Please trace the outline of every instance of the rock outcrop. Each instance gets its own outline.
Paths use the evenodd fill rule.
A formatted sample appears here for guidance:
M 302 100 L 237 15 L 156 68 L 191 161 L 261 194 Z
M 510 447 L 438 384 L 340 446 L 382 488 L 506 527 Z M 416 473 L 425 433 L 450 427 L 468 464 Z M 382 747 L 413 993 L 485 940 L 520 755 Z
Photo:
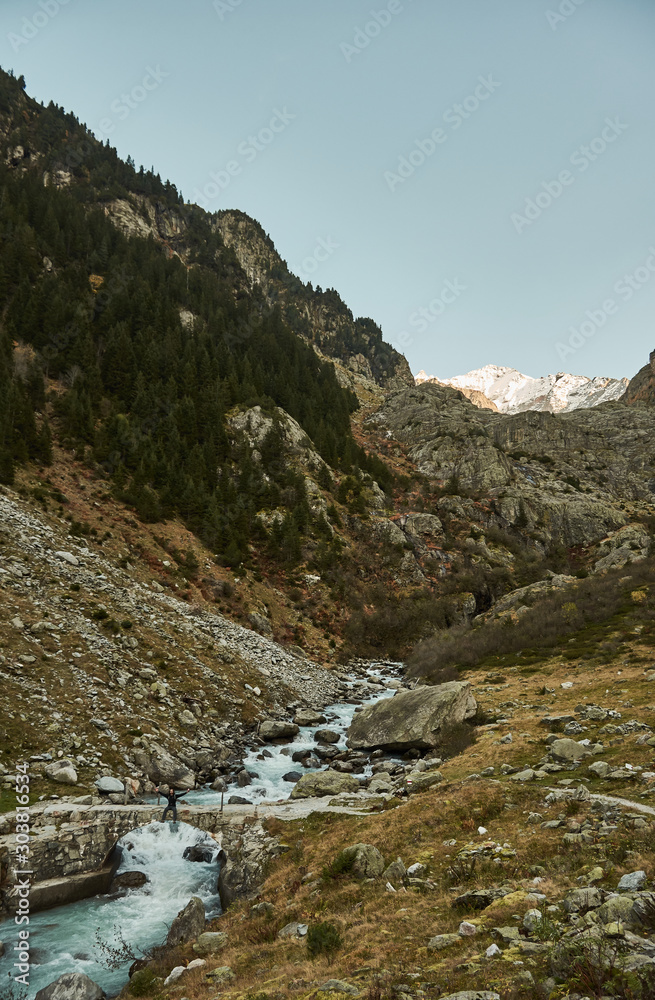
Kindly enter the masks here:
M 647 405 L 653 405 L 655 402 L 655 350 L 650 355 L 649 363 L 642 368 L 629 383 L 623 396 L 622 401 L 629 405 L 634 405 L 638 403 L 643 403 Z
M 200 897 L 194 896 L 184 908 L 177 914 L 172 923 L 167 936 L 166 943 L 170 948 L 197 939 L 204 929 L 206 919 L 204 903 Z

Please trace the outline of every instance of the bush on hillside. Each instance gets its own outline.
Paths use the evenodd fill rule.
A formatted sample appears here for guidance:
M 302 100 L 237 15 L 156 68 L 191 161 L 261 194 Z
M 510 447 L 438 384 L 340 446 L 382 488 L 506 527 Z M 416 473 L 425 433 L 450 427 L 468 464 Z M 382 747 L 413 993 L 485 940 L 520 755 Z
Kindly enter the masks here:
M 618 629 L 632 630 L 636 624 L 652 621 L 655 604 L 655 594 L 649 586 L 655 583 L 655 569 L 648 561 L 613 571 L 602 577 L 588 577 L 574 586 L 552 594 L 514 620 L 506 619 L 501 623 L 491 621 L 478 626 L 456 626 L 418 644 L 411 653 L 408 662 L 408 677 L 441 684 L 447 671 L 457 666 L 464 668 L 476 666 L 487 657 L 522 653 L 536 660 L 560 645 L 566 658 L 578 658 L 601 649 L 604 628 L 614 632 Z M 633 594 L 637 588 L 642 588 L 643 600 L 635 601 Z M 613 651 L 608 647 L 603 650 L 609 656 Z

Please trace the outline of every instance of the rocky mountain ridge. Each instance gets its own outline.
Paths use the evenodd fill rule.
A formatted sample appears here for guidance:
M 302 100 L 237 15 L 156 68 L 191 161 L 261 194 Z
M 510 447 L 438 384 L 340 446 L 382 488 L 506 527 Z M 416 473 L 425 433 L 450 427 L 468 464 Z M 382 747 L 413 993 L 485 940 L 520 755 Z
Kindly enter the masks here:
M 428 382 L 450 386 L 461 390 L 479 406 L 510 414 L 531 410 L 558 413 L 595 406 L 620 399 L 627 389 L 629 380 L 597 377 L 591 378 L 563 373 L 536 378 L 524 375 L 515 369 L 493 365 L 488 365 L 461 376 L 441 380 L 422 371 L 415 376 L 416 385 Z

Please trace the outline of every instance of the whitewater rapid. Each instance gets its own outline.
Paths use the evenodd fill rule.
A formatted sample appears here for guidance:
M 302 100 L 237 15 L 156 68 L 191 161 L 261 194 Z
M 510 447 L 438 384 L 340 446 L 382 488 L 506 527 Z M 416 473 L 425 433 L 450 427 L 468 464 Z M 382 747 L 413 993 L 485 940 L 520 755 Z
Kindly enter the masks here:
M 191 862 L 183 857 L 185 848 L 199 844 L 208 844 L 217 855 L 219 847 L 208 834 L 184 823 L 153 822 L 129 833 L 118 842 L 122 855 L 117 874 L 129 871 L 145 872 L 149 880 L 143 887 L 111 896 L 103 895 L 41 912 L 30 917 L 31 968 L 29 989 L 14 986 L 14 996 L 23 1000 L 33 1000 L 37 992 L 67 972 L 83 972 L 100 985 L 109 996 L 116 995 L 126 983 L 133 958 L 129 956 L 114 969 L 107 968 L 107 946 L 120 948 L 123 941 L 128 942 L 136 958 L 140 957 L 145 950 L 164 941 L 171 922 L 193 895 L 202 897 L 208 919 L 221 913 L 217 887 L 219 868 L 218 862 Z M 0 997 L 10 999 L 9 985 L 13 983 L 11 950 L 17 935 L 13 920 L 0 924 L 0 938 L 5 942 L 6 954 L 0 960 Z

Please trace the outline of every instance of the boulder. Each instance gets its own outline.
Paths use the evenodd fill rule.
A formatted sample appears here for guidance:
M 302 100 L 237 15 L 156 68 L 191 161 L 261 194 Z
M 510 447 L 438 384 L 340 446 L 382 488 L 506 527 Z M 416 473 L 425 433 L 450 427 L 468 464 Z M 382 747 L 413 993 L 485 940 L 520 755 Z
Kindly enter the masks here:
M 486 889 L 470 890 L 456 897 L 452 904 L 452 907 L 466 909 L 484 909 L 497 900 L 505 897 L 511 893 L 509 888 L 491 887 Z
M 172 947 L 188 942 L 199 937 L 205 926 L 205 908 L 202 899 L 195 895 L 189 902 L 177 915 L 173 921 L 169 930 L 166 941 L 167 946 Z
M 606 901 L 597 911 L 598 918 L 603 925 L 608 925 L 614 923 L 620 923 L 635 927 L 639 922 L 639 916 L 635 913 L 633 900 L 627 896 L 612 895 Z
M 393 862 L 383 871 L 382 876 L 385 881 L 396 885 L 401 884 L 407 875 L 407 870 L 401 858 L 397 857 L 396 861 Z
M 76 784 L 78 779 L 76 770 L 71 761 L 64 759 L 50 763 L 45 767 L 44 772 L 50 779 L 58 783 L 67 784 Z
M 427 750 L 437 746 L 441 732 L 449 726 L 475 716 L 477 705 L 468 682 L 451 681 L 437 686 L 421 686 L 409 691 L 399 691 L 393 697 L 381 700 L 365 708 L 355 715 L 348 732 L 348 745 L 355 749 L 385 749 L 402 752 L 410 749 Z
M 64 551 L 56 551 L 55 554 L 56 558 L 70 565 L 75 567 L 79 565 L 78 559 L 71 553 Z
M 227 805 L 248 805 L 252 804 L 252 801 L 242 796 L 234 794 L 230 796 L 227 801 Z
M 500 994 L 491 991 L 483 990 L 466 990 L 440 997 L 440 1000 L 501 1000 Z
M 36 993 L 35 1000 L 103 1000 L 106 995 L 100 986 L 83 973 L 64 973 L 54 982 Z
M 636 891 L 641 890 L 646 881 L 646 872 L 641 870 L 626 874 L 620 879 L 617 887 L 619 891 Z
M 147 876 L 144 872 L 138 871 L 128 871 L 120 874 L 114 877 L 109 886 L 109 893 L 113 893 L 123 889 L 139 888 L 149 881 Z
M 296 783 L 300 780 L 302 776 L 302 772 L 294 771 L 289 771 L 282 776 L 282 780 L 286 781 L 290 783 Z
M 122 782 L 114 777 L 104 776 L 95 781 L 95 785 L 98 791 L 103 794 L 116 793 L 124 793 L 124 786 Z
M 543 920 L 543 915 L 540 909 L 534 908 L 530 908 L 525 914 L 522 921 L 523 927 L 529 935 L 532 933 L 539 927 Z
M 286 739 L 295 737 L 299 731 L 299 726 L 294 723 L 272 720 L 265 720 L 260 724 L 258 735 L 263 739 L 269 741 L 280 739 Z
M 360 787 L 359 781 L 352 775 L 341 773 L 331 770 L 326 770 L 304 774 L 295 785 L 291 793 L 291 799 L 301 798 L 318 797 L 329 795 L 338 795 L 342 793 L 353 793 L 358 791 Z
M 149 779 L 158 785 L 166 784 L 179 789 L 192 789 L 195 785 L 195 776 L 193 771 L 185 764 L 173 756 L 160 745 L 153 742 L 150 753 L 136 750 L 132 753 L 136 763 L 147 775 Z
M 359 996 L 360 990 L 355 986 L 342 980 L 332 979 L 320 984 L 319 991 L 326 992 L 336 992 L 354 996 Z
M 650 537 L 642 525 L 627 525 L 600 543 L 597 554 L 600 558 L 596 561 L 594 569 L 598 572 L 614 568 L 620 568 L 631 562 L 644 560 L 648 556 Z
M 187 846 L 183 853 L 183 858 L 191 862 L 202 863 L 211 863 L 214 859 L 216 851 L 215 847 L 213 848 L 209 845 L 196 844 Z
M 349 871 L 358 879 L 370 878 L 376 878 L 384 872 L 384 859 L 379 850 L 372 845 L 363 843 L 358 843 L 343 849 L 342 855 L 350 862 Z
M 428 942 L 427 947 L 428 951 L 440 951 L 452 946 L 459 944 L 461 944 L 461 938 L 459 934 L 455 933 L 444 933 L 432 937 Z
M 199 936 L 196 942 L 193 946 L 193 951 L 198 954 L 203 955 L 215 954 L 227 945 L 228 937 L 227 933 L 223 932 L 202 932 Z
M 571 913 L 583 913 L 600 906 L 602 902 L 602 895 L 599 889 L 594 887 L 587 887 L 570 890 L 563 899 L 562 905 L 566 912 Z
M 265 636 L 270 636 L 273 634 L 273 630 L 270 621 L 264 616 L 256 612 L 252 612 L 247 617 L 248 622 L 251 624 L 256 631 Z
M 372 794 L 391 793 L 393 789 L 393 782 L 390 776 L 386 774 L 377 774 L 370 779 L 367 786 L 367 790 Z
M 422 772 L 411 772 L 405 780 L 405 785 L 409 793 L 412 794 L 426 790 L 441 782 L 443 779 L 442 773 L 438 770 L 430 770 Z
M 571 739 L 565 738 L 556 740 L 549 746 L 549 754 L 557 761 L 564 763 L 573 763 L 591 755 L 591 751 L 585 746 Z
M 603 761 L 596 761 L 588 767 L 588 771 L 600 778 L 605 778 L 612 770 L 612 766 Z
M 229 966 L 222 966 L 214 969 L 205 976 L 213 985 L 226 983 L 236 979 L 235 974 Z
M 552 715 L 544 717 L 540 720 L 540 725 L 546 728 L 551 732 L 558 732 L 563 730 L 566 725 L 574 721 L 574 716 L 565 714 L 560 714 L 558 715 Z
M 301 938 L 306 936 L 308 932 L 308 925 L 303 923 L 295 922 L 290 922 L 281 928 L 281 929 L 278 933 L 277 937 L 281 939 L 288 938 Z
M 478 930 L 477 926 L 473 923 L 469 921 L 462 921 L 459 926 L 458 931 L 458 935 L 462 937 L 468 937 L 477 935 Z
M 331 744 L 335 744 L 339 742 L 340 738 L 340 734 L 330 729 L 318 729 L 315 733 L 314 737 L 316 742 Z
M 633 910 L 636 918 L 647 928 L 651 931 L 655 926 L 655 893 L 651 892 L 640 892 L 634 902 Z
M 326 722 L 326 717 L 322 714 L 310 709 L 304 709 L 298 711 L 293 718 L 293 722 L 300 727 L 304 727 L 316 725 L 320 725 Z

